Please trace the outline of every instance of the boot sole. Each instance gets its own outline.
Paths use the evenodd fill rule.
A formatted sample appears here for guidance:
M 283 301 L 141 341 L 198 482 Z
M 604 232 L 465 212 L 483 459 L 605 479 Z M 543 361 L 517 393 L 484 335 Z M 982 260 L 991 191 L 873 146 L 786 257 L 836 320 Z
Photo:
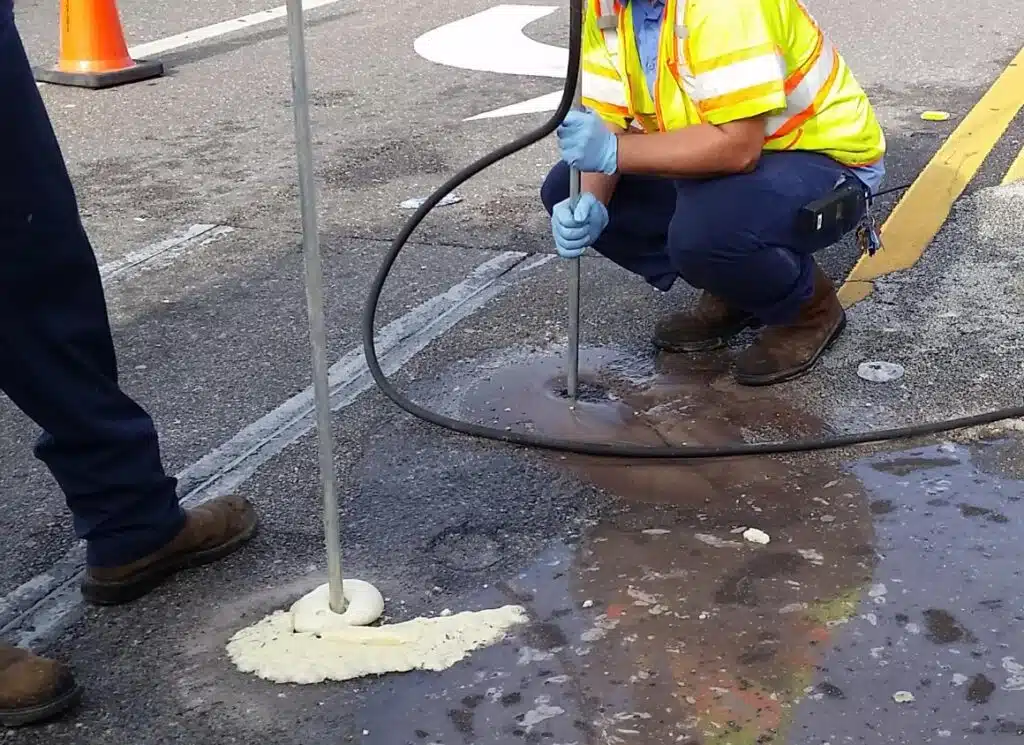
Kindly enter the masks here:
M 748 329 L 758 329 L 762 324 L 753 317 L 742 324 L 727 330 L 715 337 L 703 340 L 695 340 L 691 342 L 668 342 L 653 336 L 652 342 L 657 349 L 669 353 L 697 353 L 717 350 L 726 347 L 731 340 Z
M 59 716 L 75 706 L 80 702 L 84 690 L 81 685 L 77 685 L 72 689 L 47 704 L 4 711 L 0 712 L 0 725 L 7 728 L 16 728 L 48 721 Z
M 827 341 L 819 347 L 814 356 L 800 366 L 776 373 L 762 376 L 751 376 L 734 373 L 734 379 L 738 384 L 751 387 L 765 386 L 790 381 L 801 377 L 810 371 L 825 353 L 832 347 L 842 334 L 846 327 L 847 321 L 845 311 L 840 321 Z
M 258 520 L 254 515 L 250 524 L 242 531 L 228 541 L 215 547 L 202 551 L 172 556 L 154 564 L 141 573 L 129 579 L 112 582 L 103 582 L 87 579 L 83 580 L 81 587 L 82 596 L 89 603 L 100 606 L 113 606 L 128 603 L 147 595 L 177 573 L 210 564 L 231 555 L 252 539 L 257 532 Z

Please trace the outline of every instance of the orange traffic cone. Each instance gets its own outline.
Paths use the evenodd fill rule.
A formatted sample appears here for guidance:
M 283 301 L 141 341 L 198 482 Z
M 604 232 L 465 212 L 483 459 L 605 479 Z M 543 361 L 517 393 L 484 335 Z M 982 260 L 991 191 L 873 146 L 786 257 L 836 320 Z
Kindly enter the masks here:
M 40 82 L 99 89 L 161 76 L 164 70 L 161 61 L 135 61 L 129 55 L 115 0 L 60 0 L 60 45 L 58 62 L 55 67 L 35 69 L 35 79 Z

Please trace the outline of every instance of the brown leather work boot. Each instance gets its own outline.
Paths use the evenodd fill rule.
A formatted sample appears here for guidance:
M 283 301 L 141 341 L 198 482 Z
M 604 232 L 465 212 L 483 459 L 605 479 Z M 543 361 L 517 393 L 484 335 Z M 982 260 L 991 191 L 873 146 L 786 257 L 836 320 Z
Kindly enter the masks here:
M 713 350 L 725 346 L 729 340 L 749 327 L 759 326 L 758 321 L 750 314 L 732 309 L 710 293 L 702 292 L 695 308 L 690 311 L 672 314 L 657 324 L 653 339 L 654 346 L 664 351 L 693 353 Z
M 768 327 L 761 334 L 756 343 L 739 355 L 736 362 L 735 378 L 738 383 L 751 386 L 768 385 L 793 379 L 809 371 L 828 347 L 836 341 L 846 325 L 846 315 L 838 299 L 834 284 L 816 265 L 814 289 L 811 297 L 802 307 L 796 320 L 789 325 Z
M 216 498 L 186 511 L 186 523 L 175 538 L 161 549 L 131 564 L 109 568 L 88 567 L 81 588 L 82 595 L 88 602 L 99 605 L 116 605 L 132 601 L 150 592 L 176 572 L 214 562 L 234 552 L 255 535 L 258 520 L 254 509 L 248 501 L 240 497 L 228 495 Z
M 83 689 L 76 683 L 69 668 L 58 662 L 37 656 L 25 650 L 0 643 L 0 724 L 6 727 L 18 727 L 38 723 L 56 717 L 79 702 Z

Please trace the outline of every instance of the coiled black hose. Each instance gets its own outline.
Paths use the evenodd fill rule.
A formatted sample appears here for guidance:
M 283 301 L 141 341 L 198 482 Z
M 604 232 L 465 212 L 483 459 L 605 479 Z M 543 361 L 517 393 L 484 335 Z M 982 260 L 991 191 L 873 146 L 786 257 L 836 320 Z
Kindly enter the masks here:
M 982 425 L 1024 416 L 1024 406 L 1009 407 L 976 415 L 936 422 L 916 424 L 895 428 L 812 439 L 704 447 L 641 446 L 610 443 L 592 443 L 534 434 L 518 433 L 457 420 L 422 407 L 404 395 L 392 385 L 381 368 L 374 345 L 376 312 L 385 283 L 399 254 L 420 222 L 447 195 L 473 176 L 501 160 L 536 143 L 553 133 L 571 108 L 581 59 L 583 8 L 584 0 L 570 0 L 569 58 L 565 85 L 559 105 L 550 119 L 539 127 L 472 163 L 453 176 L 428 197 L 409 219 L 393 242 L 372 283 L 362 317 L 362 333 L 364 353 L 370 373 L 381 391 L 399 407 L 414 416 L 440 427 L 470 436 L 509 444 L 569 453 L 624 458 L 693 459 L 818 451 L 870 443 L 911 438 Z

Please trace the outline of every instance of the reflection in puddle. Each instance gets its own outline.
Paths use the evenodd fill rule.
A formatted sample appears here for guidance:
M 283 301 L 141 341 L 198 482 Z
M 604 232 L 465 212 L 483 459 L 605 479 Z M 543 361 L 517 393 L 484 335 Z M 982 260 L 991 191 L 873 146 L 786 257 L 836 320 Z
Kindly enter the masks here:
M 475 599 L 480 605 L 515 601 L 526 605 L 535 623 L 515 644 L 486 649 L 438 684 L 398 685 L 388 695 L 401 697 L 425 742 L 649 743 L 764 743 L 787 728 L 793 704 L 814 681 L 814 670 L 835 627 L 849 617 L 871 574 L 871 515 L 858 481 L 820 460 L 756 458 L 692 462 L 603 459 L 546 453 L 539 456 L 620 498 L 620 508 L 586 532 L 578 544 L 559 546 L 522 575 Z M 607 351 L 581 354 L 583 395 L 573 409 L 561 395 L 560 360 L 549 358 L 498 367 L 464 391 L 462 416 L 492 425 L 565 437 L 644 444 L 722 444 L 757 438 L 820 434 L 821 424 L 765 392 L 718 384 L 726 360 L 704 355 L 698 368 L 644 370 Z M 744 540 L 747 527 L 768 533 L 768 546 Z M 412 732 L 391 732 L 391 742 L 413 741 Z M 839 689 L 823 683 L 824 695 L 836 696 Z
M 488 585 L 467 607 L 522 603 L 529 609 L 532 625 L 509 643 L 488 648 L 443 674 L 416 674 L 388 679 L 362 705 L 356 718 L 367 723 L 363 743 L 606 745 L 661 743 L 692 745 L 859 742 L 977 742 L 982 735 L 1023 731 L 1024 645 L 1016 639 L 1024 619 L 1013 530 L 1024 516 L 1016 501 L 1022 485 L 986 477 L 972 468 L 965 454 L 946 447 L 867 459 L 847 471 L 821 455 L 683 462 L 614 460 L 547 453 L 538 456 L 619 498 L 617 509 L 574 540 L 555 545 L 516 577 Z M 823 434 L 823 424 L 764 390 L 738 388 L 725 380 L 725 362 L 711 355 L 670 363 L 679 367 L 645 369 L 605 351 L 581 353 L 587 396 L 572 410 L 558 394 L 560 360 L 542 357 L 520 365 L 499 365 L 464 391 L 462 415 L 492 425 L 579 439 L 647 444 L 714 444 Z M 746 528 L 762 529 L 772 540 L 763 546 L 744 539 Z M 894 704 L 897 692 L 913 692 L 913 703 Z
M 881 743 L 1003 742 L 1007 735 L 1024 736 L 1024 583 L 1021 578 L 1020 527 L 1024 519 L 1024 483 L 994 476 L 974 464 L 985 459 L 966 449 L 947 445 L 923 448 L 897 456 L 879 456 L 854 464 L 854 471 L 875 496 L 888 498 L 896 508 L 876 519 L 876 548 L 881 558 L 873 581 L 890 589 L 874 611 L 874 623 L 864 623 L 861 616 L 843 628 L 837 648 L 828 655 L 827 668 L 840 671 L 842 685 L 853 705 L 834 703 L 798 707 L 796 722 L 808 742 L 826 741 L 838 731 L 850 739 L 871 731 L 871 741 Z M 913 693 L 914 703 L 894 705 L 892 695 L 900 690 Z M 905 470 L 906 463 L 919 463 L 917 470 Z

